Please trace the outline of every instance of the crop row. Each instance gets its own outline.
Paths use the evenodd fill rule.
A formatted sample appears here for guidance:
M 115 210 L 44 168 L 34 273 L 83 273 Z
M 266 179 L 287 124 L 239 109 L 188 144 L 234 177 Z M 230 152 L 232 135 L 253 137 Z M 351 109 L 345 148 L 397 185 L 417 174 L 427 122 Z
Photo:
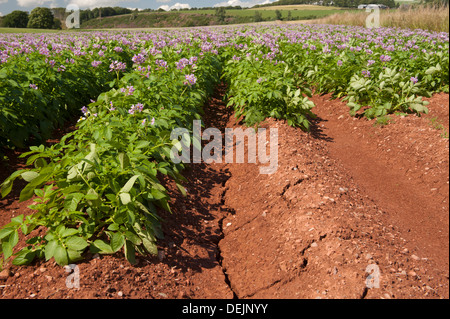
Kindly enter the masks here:
M 89 248 L 91 252 L 108 254 L 123 250 L 127 259 L 134 264 L 135 252 L 156 254 L 156 239 L 162 235 L 157 207 L 170 211 L 168 192 L 158 178 L 164 174 L 175 180 L 181 192 L 186 192 L 181 183 L 183 165 L 171 162 L 171 152 L 174 145 L 170 137 L 172 129 L 176 127 L 191 128 L 193 119 L 200 119 L 201 107 L 219 80 L 220 64 L 215 54 L 205 53 L 200 56 L 194 48 L 177 54 L 175 48 L 169 47 L 161 51 L 149 53 L 153 48 L 140 47 L 148 54 L 137 53 L 133 58 L 135 62 L 133 71 L 121 75 L 113 82 L 114 88 L 99 95 L 98 99 L 82 108 L 82 115 L 77 130 L 63 137 L 59 143 L 49 147 L 31 147 L 31 151 L 25 154 L 28 158 L 27 164 L 36 168 L 14 172 L 2 185 L 2 196 L 6 196 L 11 190 L 15 179 L 21 178 L 29 182 L 20 194 L 20 200 L 25 201 L 35 196 L 34 203 L 31 207 L 36 213 L 26 217 L 22 215 L 15 218 L 0 231 L 4 260 L 12 256 L 19 237 L 19 231 L 26 235 L 39 226 L 46 226 L 46 234 L 28 239 L 28 246 L 15 253 L 13 263 L 17 265 L 29 263 L 36 257 L 48 260 L 53 257 L 58 264 L 62 265 L 80 260 L 84 251 Z
M 118 52 L 113 49 L 119 44 L 109 43 L 106 47 L 101 41 L 95 45 L 103 48 L 100 54 L 92 55 L 88 53 L 93 51 L 92 45 L 81 51 L 76 45 L 69 48 L 48 50 L 49 43 L 34 43 L 21 50 L 26 54 L 18 54 L 10 58 L 11 62 L 6 62 L 1 65 L 0 74 L 0 147 L 18 147 L 23 148 L 27 145 L 40 144 L 49 138 L 54 129 L 61 126 L 79 112 L 79 106 L 88 103 L 90 98 L 95 98 L 108 87 L 108 83 L 114 79 L 114 74 L 108 71 L 111 61 L 119 61 L 130 64 L 132 58 L 127 50 Z
M 297 39 L 297 44 L 302 43 L 302 50 L 298 50 L 288 42 L 281 43 L 280 48 L 284 53 L 286 62 L 295 66 L 297 71 L 304 81 L 314 87 L 316 93 L 332 93 L 334 97 L 343 97 L 347 101 L 352 116 L 359 112 L 369 119 L 380 117 L 396 112 L 413 113 L 419 114 L 427 112 L 426 103 L 421 97 L 430 97 L 433 93 L 441 91 L 448 92 L 449 80 L 449 50 L 448 33 L 430 33 L 422 31 L 416 31 L 392 29 L 381 29 L 375 30 L 324 26 L 321 34 L 316 35 L 317 41 L 304 41 Z
M 426 103 L 421 98 L 438 91 L 448 91 L 449 71 L 449 48 L 448 33 L 387 29 L 372 30 L 352 27 L 326 26 L 264 27 L 263 28 L 223 29 L 213 32 L 200 30 L 194 35 L 198 38 L 196 46 L 216 48 L 223 63 L 227 65 L 224 76 L 229 85 L 229 103 L 236 106 L 237 115 L 244 115 L 247 122 L 252 125 L 267 116 L 287 119 L 290 124 L 308 128 L 307 115 L 311 116 L 312 104 L 303 98 L 310 95 L 312 90 L 317 93 L 332 93 L 334 97 L 342 97 L 346 99 L 353 115 L 361 111 L 367 118 L 374 118 L 398 111 L 420 113 L 427 112 Z M 109 72 L 110 63 L 117 60 L 130 65 L 130 50 L 141 46 L 143 41 L 149 41 L 156 48 L 174 45 L 177 35 L 184 39 L 190 34 L 180 31 L 173 37 L 166 34 L 162 36 L 109 34 L 87 35 L 83 37 L 51 38 L 44 40 L 16 38 L 0 41 L 0 58 L 2 62 L 0 72 L 0 146 L 11 145 L 23 147 L 33 137 L 35 145 L 45 140 L 55 125 L 60 124 L 90 98 L 99 95 L 112 78 L 113 73 Z M 13 56 L 14 63 L 6 63 Z
M 431 33 L 419 30 L 378 29 L 374 30 L 358 27 L 326 26 L 249 29 L 245 32 L 237 31 L 237 36 L 232 45 L 227 46 L 225 56 L 228 64 L 225 68 L 224 78 L 229 82 L 229 104 L 235 106 L 237 116 L 244 116 L 244 120 L 251 125 L 267 117 L 284 118 L 290 124 L 308 129 L 309 125 L 308 118 L 314 117 L 311 111 L 314 105 L 306 98 L 312 94 L 331 93 L 334 98 L 343 98 L 348 104 L 352 115 L 359 113 L 370 119 L 381 117 L 397 112 L 422 114 L 428 112 L 427 103 L 421 97 L 429 97 L 436 92 L 448 92 L 449 80 L 449 46 L 448 33 Z
M 171 150 L 180 144 L 170 136 L 176 126 L 191 130 L 193 120 L 201 119 L 202 106 L 221 79 L 228 84 L 227 102 L 247 124 L 254 125 L 269 117 L 284 119 L 291 125 L 308 130 L 314 105 L 308 98 L 313 93 L 331 92 L 335 98 L 346 98 L 352 114 L 362 113 L 369 118 L 379 117 L 396 111 L 420 113 L 428 111 L 422 97 L 438 91 L 448 91 L 448 34 L 389 29 L 372 30 L 350 27 L 328 26 L 285 26 L 280 27 L 204 29 L 151 33 L 90 33 L 77 35 L 0 39 L 1 59 L 0 84 L 5 90 L 0 93 L 3 145 L 16 144 L 44 140 L 51 128 L 76 111 L 81 117 L 76 131 L 64 136 L 59 143 L 48 147 L 32 146 L 30 152 L 23 154 L 34 168 L 15 172 L 0 185 L 3 198 L 11 192 L 14 180 L 21 178 L 28 182 L 20 194 L 21 202 L 34 197 L 33 215 L 16 217 L 0 231 L 1 251 L 5 260 L 13 257 L 14 264 L 25 264 L 37 257 L 56 260 L 61 265 L 81 259 L 83 252 L 113 253 L 123 250 L 128 260 L 134 263 L 135 253 L 156 253 L 156 241 L 162 234 L 158 209 L 170 210 L 168 193 L 160 178 L 165 175 L 175 181 L 180 191 L 184 193 L 182 170 L 184 166 L 171 161 Z M 26 235 L 43 225 L 47 234 L 28 239 L 28 246 L 15 253 L 20 231 Z

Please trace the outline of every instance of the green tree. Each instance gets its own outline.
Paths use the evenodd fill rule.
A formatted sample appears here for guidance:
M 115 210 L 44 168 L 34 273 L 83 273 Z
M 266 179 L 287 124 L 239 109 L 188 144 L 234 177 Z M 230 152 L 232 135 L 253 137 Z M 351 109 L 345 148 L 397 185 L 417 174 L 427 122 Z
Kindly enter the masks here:
M 81 22 L 85 22 L 95 18 L 94 17 L 93 12 L 89 9 L 85 9 L 87 10 L 81 10 L 80 13 L 80 18 Z
M 54 18 L 53 14 L 50 9 L 41 7 L 37 7 L 31 11 L 27 27 L 29 28 L 42 29 L 52 29 L 54 26 Z
M 61 30 L 62 28 L 62 24 L 60 19 L 54 18 L 53 29 Z
M 289 21 L 293 20 L 291 11 L 288 11 L 287 20 Z
M 440 5 L 438 6 L 448 7 L 449 1 L 450 0 L 426 0 L 424 1 L 428 4 Z
M 254 16 L 254 22 L 259 22 L 263 21 L 263 19 L 262 15 L 259 11 L 255 11 Z
M 3 19 L 2 23 L 4 27 L 17 28 L 26 28 L 29 20 L 28 13 L 23 11 L 16 10 L 7 15 L 3 17 Z
M 276 20 L 283 20 L 281 11 L 280 10 L 276 10 L 275 12 L 276 18 Z
M 226 11 L 224 7 L 217 7 L 215 10 L 215 16 L 218 17 L 219 22 L 223 23 L 225 21 L 226 15 Z
M 131 21 L 136 19 L 137 18 L 139 14 L 137 9 L 131 13 L 130 18 Z

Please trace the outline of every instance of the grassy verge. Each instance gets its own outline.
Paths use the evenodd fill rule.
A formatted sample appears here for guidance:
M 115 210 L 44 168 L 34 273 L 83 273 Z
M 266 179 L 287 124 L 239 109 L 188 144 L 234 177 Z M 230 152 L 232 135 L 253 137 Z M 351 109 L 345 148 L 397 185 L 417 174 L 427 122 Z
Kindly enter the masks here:
M 406 9 L 386 10 L 381 10 L 380 23 L 382 27 L 396 27 L 414 29 L 419 29 L 443 32 L 449 32 L 449 8 L 433 6 L 412 6 Z M 316 22 L 327 24 L 365 26 L 366 20 L 369 14 L 363 10 L 359 11 L 347 12 L 332 15 L 322 19 Z
M 53 30 L 37 29 L 19 28 L 0 28 L 0 34 L 3 33 L 54 33 L 60 31 L 58 30 Z

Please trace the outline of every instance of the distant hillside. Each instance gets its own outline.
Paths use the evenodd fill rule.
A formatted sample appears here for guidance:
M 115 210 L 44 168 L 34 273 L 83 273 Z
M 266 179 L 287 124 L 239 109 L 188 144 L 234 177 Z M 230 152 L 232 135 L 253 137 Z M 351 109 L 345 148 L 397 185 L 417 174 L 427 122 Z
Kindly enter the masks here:
M 256 6 L 253 8 L 261 7 L 265 7 L 287 5 L 310 4 L 319 4 L 325 6 L 333 6 L 351 8 L 355 8 L 359 6 L 357 5 L 364 4 L 368 4 L 372 3 L 383 4 L 391 8 L 397 7 L 394 0 L 279 0 L 272 3 Z M 445 0 L 443 1 L 449 1 Z
M 83 29 L 131 28 L 156 28 L 179 27 L 189 27 L 214 25 L 237 24 L 267 21 L 274 21 L 278 19 L 287 20 L 306 20 L 315 19 L 327 16 L 341 11 L 337 8 L 330 9 L 328 10 L 282 10 L 281 14 L 277 16 L 275 10 L 262 10 L 260 12 L 250 9 L 242 10 L 234 9 L 226 10 L 223 16 L 219 15 L 216 10 L 212 10 L 202 9 L 189 11 L 151 12 L 142 12 L 103 18 L 98 18 L 82 22 L 81 27 Z
M 217 17 L 213 15 L 175 12 L 149 12 L 145 13 L 138 13 L 102 18 L 98 18 L 81 23 L 81 29 L 93 29 L 116 28 L 153 28 L 176 27 L 186 27 L 203 26 L 220 24 Z

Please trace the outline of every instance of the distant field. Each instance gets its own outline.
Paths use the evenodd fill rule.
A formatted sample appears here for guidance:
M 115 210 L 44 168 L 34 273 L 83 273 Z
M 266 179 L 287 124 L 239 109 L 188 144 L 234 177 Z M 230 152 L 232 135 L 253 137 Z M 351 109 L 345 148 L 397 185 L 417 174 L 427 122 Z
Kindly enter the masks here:
M 408 4 L 419 3 L 422 1 L 418 0 L 395 0 L 396 3 L 403 4 Z
M 0 28 L 0 33 L 51 33 L 58 32 L 58 30 L 49 30 L 37 29 L 19 28 Z
M 308 8 L 302 8 L 306 6 L 279 6 L 281 9 L 273 9 L 277 7 L 266 7 L 255 9 L 247 9 L 237 10 L 239 9 L 226 10 L 226 16 L 245 17 L 243 18 L 252 17 L 255 15 L 255 11 L 259 11 L 264 19 L 274 19 L 276 16 L 276 10 L 280 10 L 284 18 L 288 17 L 288 12 L 290 12 L 293 19 L 299 20 L 305 18 L 309 18 L 312 16 L 319 18 L 327 16 L 336 13 L 343 12 L 343 10 L 339 8 L 332 8 L 334 9 L 326 8 L 315 9 L 312 7 L 321 7 L 319 6 L 307 6 Z M 194 11 L 184 11 L 184 13 L 188 13 L 207 14 L 214 15 L 216 10 L 196 10 Z M 297 7 L 293 9 L 288 9 L 285 7 Z
M 334 9 L 339 10 L 341 9 L 346 10 L 343 8 L 326 6 L 312 5 L 303 5 L 299 4 L 301 5 L 288 5 L 272 6 L 256 8 L 246 9 L 249 10 L 281 10 L 279 11 L 288 10 L 312 10 L 316 11 L 323 10 L 325 11 Z

